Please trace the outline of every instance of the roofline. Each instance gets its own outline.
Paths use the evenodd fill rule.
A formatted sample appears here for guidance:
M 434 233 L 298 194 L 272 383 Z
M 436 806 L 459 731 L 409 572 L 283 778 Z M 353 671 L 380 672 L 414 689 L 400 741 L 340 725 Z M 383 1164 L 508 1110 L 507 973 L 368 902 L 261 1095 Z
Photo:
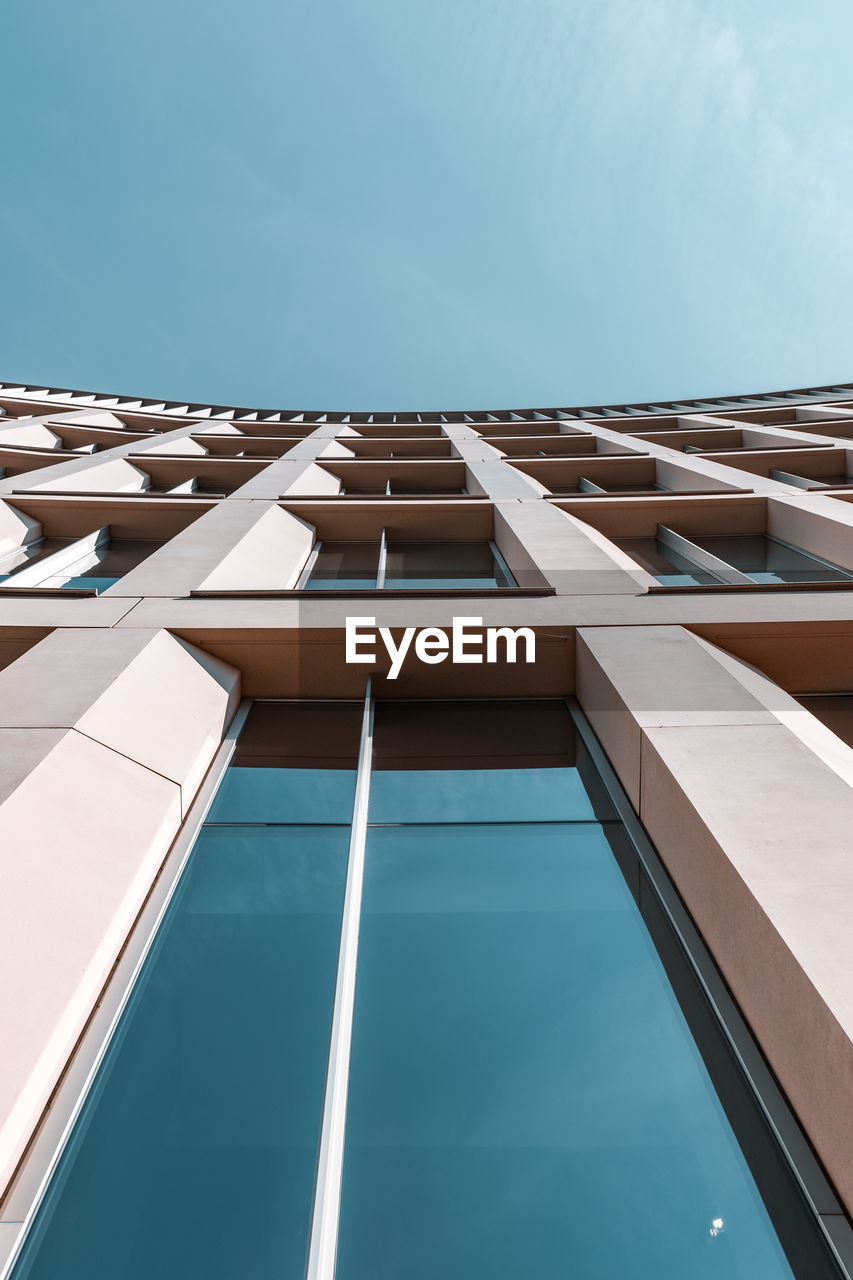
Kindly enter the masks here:
M 849 400 L 853 399 L 853 383 L 705 398 L 601 405 L 471 409 L 324 410 L 252 408 L 91 392 L 33 384 L 0 382 L 0 397 L 56 403 L 78 408 L 122 409 L 180 417 L 218 419 L 333 422 L 376 419 L 380 421 L 411 420 L 421 417 L 433 420 L 480 420 L 489 415 L 501 421 L 539 416 L 544 419 L 625 418 L 704 412 L 719 413 L 728 408 L 733 410 Z

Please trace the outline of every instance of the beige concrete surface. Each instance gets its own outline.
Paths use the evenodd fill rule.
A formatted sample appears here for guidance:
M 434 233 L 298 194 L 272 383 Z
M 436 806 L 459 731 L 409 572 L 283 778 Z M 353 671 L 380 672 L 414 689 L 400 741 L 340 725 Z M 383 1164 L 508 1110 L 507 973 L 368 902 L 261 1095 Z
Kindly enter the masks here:
M 198 585 L 201 590 L 281 590 L 294 588 L 315 542 L 314 527 L 278 506 L 261 507 L 253 503 L 250 513 L 256 517 L 246 531 L 215 567 Z
M 5 556 L 25 545 L 36 540 L 42 536 L 42 527 L 40 522 L 0 500 L 0 556 Z
M 122 596 L 185 596 L 202 585 L 271 509 L 263 503 L 223 502 L 211 508 L 120 580 L 104 594 L 107 599 Z M 265 559 L 265 573 L 270 565 Z
M 844 773 L 851 762 L 844 752 L 823 751 L 820 736 L 799 733 L 808 712 L 785 719 L 787 696 L 768 688 L 765 678 L 678 628 L 637 628 L 628 647 L 618 631 L 584 629 L 578 636 L 578 697 L 688 907 L 847 1206 L 853 1205 L 853 1018 L 853 858 L 853 788 Z
M 5 444 L 13 444 L 52 449 L 60 447 L 61 443 L 58 435 L 42 423 L 15 423 L 0 419 L 0 447 Z
M 75 731 L 58 729 L 0 729 L 0 967 L 6 978 L 0 986 L 0 1025 L 4 1050 L 0 1056 L 0 1189 L 7 1185 L 94 1004 L 181 820 L 180 791 L 176 784 Z
M 72 728 L 177 783 L 185 806 L 195 793 L 240 699 L 240 673 L 165 632 L 57 629 L 0 674 L 0 726 L 11 728 Z
M 499 502 L 495 504 L 495 540 L 520 586 L 535 585 L 535 574 L 539 575 L 561 595 L 578 594 L 591 595 L 615 593 L 636 595 L 647 589 L 655 580 L 599 533 L 553 505 L 537 501 L 524 502 Z
M 36 478 L 29 488 L 38 491 L 50 490 L 115 493 L 130 493 L 143 491 L 147 484 L 147 478 L 144 473 L 121 457 L 95 465 L 83 466 L 70 463 L 65 467 L 51 468 L 49 477 L 42 479 Z

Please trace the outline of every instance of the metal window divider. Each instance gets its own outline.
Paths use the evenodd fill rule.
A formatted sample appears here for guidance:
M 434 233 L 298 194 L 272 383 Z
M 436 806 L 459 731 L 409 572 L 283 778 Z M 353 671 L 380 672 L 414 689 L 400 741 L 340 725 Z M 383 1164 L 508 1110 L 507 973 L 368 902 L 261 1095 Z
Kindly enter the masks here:
M 90 534 L 75 540 L 37 563 L 12 574 L 7 585 L 11 587 L 37 587 L 46 579 L 73 565 L 86 554 L 106 547 L 110 540 L 110 526 L 104 526 Z
M 357 959 L 363 888 L 370 779 L 372 760 L 374 706 L 368 677 L 362 721 L 339 950 L 323 1107 L 305 1275 L 306 1280 L 334 1280 L 337 1253 Z
M 304 567 L 298 578 L 295 589 L 298 590 L 304 589 L 312 573 L 319 555 L 322 545 L 322 541 L 316 540 L 309 554 Z
M 828 486 L 818 481 L 783 470 L 777 469 L 770 469 L 769 474 L 769 479 L 773 480 L 806 490 L 822 489 Z
M 376 585 L 376 589 L 382 589 L 385 585 L 387 557 L 387 540 L 385 527 L 381 530 Z
M 507 586 L 512 586 L 516 585 L 515 579 L 502 553 L 494 540 L 490 539 L 488 544 L 490 548 L 498 568 L 505 577 Z
M 686 559 L 698 568 L 713 574 L 726 584 L 741 585 L 751 585 L 755 580 L 726 562 L 666 526 L 658 524 L 657 537 L 664 547 Z

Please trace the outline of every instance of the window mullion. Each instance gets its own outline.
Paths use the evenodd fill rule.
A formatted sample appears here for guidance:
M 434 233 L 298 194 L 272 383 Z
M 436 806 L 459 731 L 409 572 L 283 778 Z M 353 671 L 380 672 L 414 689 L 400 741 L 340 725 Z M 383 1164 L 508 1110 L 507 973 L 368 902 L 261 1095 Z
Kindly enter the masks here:
M 735 585 L 753 584 L 754 580 L 727 562 L 700 547 L 688 539 L 663 525 L 658 525 L 658 537 L 660 542 L 666 549 L 679 555 L 700 569 L 713 574 L 724 583 Z
M 381 534 L 377 574 L 376 585 L 377 589 L 384 588 L 386 573 L 387 551 L 387 544 L 386 531 L 383 527 Z
M 357 958 L 363 884 L 373 736 L 373 702 L 368 678 L 363 713 L 341 930 L 334 1004 L 306 1272 L 306 1280 L 334 1280 L 338 1235 Z
M 311 550 L 305 565 L 298 579 L 295 589 L 299 590 L 304 589 L 310 577 L 316 563 L 323 542 L 317 541 Z
M 494 540 L 489 540 L 489 546 L 497 566 L 504 576 L 506 580 L 506 584 L 509 588 L 515 585 L 515 579 L 507 564 L 505 559 Z

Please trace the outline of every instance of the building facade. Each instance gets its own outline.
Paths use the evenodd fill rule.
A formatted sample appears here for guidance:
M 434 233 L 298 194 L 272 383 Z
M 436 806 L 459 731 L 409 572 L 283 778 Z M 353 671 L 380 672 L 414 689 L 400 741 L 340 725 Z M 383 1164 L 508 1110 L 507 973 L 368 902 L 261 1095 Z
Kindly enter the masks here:
M 276 413 L 0 384 L 0 1206 L 0 1278 L 272 1277 L 351 1280 L 441 1277 L 840 1277 L 853 1270 L 853 385 L 675 404 L 442 413 Z

